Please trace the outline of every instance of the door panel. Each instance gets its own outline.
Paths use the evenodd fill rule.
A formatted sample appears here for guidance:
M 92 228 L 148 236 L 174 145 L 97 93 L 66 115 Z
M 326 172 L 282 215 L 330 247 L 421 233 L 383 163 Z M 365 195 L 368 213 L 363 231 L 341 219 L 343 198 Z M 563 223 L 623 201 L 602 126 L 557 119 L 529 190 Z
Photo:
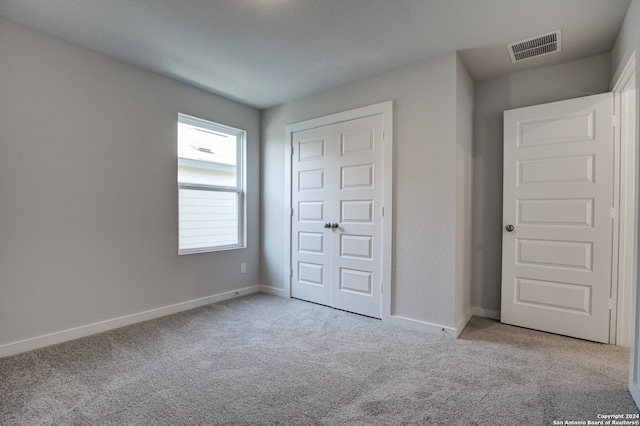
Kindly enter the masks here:
M 327 272 L 331 266 L 330 256 L 327 252 L 326 231 L 323 227 L 327 219 L 328 185 L 326 168 L 327 164 L 327 150 L 332 136 L 328 127 L 293 133 L 294 158 L 292 171 L 294 180 L 292 195 L 292 205 L 295 212 L 294 217 L 292 239 L 292 296 L 322 304 L 329 304 L 331 299 L 330 289 L 327 282 Z
M 593 111 L 583 114 L 571 114 L 545 118 L 539 121 L 533 120 L 521 123 L 518 129 L 519 133 L 518 143 L 518 147 L 525 147 L 573 142 L 585 142 L 594 140 L 594 116 Z
M 592 271 L 592 250 L 593 244 L 590 242 L 583 242 L 548 240 L 537 240 L 517 239 L 517 264 L 522 265 L 532 265 L 538 267 L 562 268 Z
M 564 200 L 552 199 L 524 200 L 518 200 L 517 211 L 517 220 L 520 225 L 540 226 L 563 226 L 588 227 L 593 228 L 593 198 L 589 199 L 568 199 Z
M 366 236 L 342 234 L 340 237 L 340 256 L 344 258 L 351 258 L 373 260 L 373 251 L 372 253 L 373 245 L 373 237 L 368 235 Z
M 333 217 L 339 218 L 339 227 L 332 241 L 335 265 L 332 270 L 333 281 L 338 283 L 333 296 L 333 306 L 377 318 L 381 318 L 382 246 L 382 212 L 381 207 L 383 179 L 382 173 L 382 139 L 383 119 L 381 115 L 369 117 L 333 125 L 333 140 L 338 142 L 340 149 L 334 160 L 340 179 L 340 186 L 336 192 Z
M 292 225 L 292 261 L 293 265 L 292 296 L 302 299 L 374 317 L 381 318 L 382 218 L 381 205 L 382 193 L 382 143 L 383 115 L 378 115 L 293 133 L 292 190 L 292 204 L 295 210 Z M 334 224 L 328 229 L 325 224 Z
M 502 307 L 501 320 L 505 323 L 602 342 L 609 342 L 609 300 L 611 288 L 611 268 L 613 185 L 613 131 L 612 127 L 613 99 L 611 93 L 507 111 L 504 115 L 504 174 Z M 506 230 L 507 225 L 513 225 L 513 231 Z
M 569 183 L 578 182 L 593 183 L 594 178 L 593 155 L 586 155 L 584 156 L 577 156 L 546 158 L 540 159 L 518 161 L 518 185 L 522 185 L 557 183 Z
M 590 314 L 591 296 L 590 287 L 573 284 L 569 283 L 565 283 L 518 278 L 516 281 L 517 290 L 516 295 L 516 301 L 520 304 L 563 310 L 572 313 L 576 312 Z

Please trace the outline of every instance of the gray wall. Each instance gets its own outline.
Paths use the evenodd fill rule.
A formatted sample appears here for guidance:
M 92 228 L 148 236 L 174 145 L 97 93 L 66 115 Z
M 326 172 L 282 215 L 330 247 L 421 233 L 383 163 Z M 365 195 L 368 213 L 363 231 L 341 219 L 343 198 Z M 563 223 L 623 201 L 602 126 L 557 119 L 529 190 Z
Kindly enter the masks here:
M 0 345 L 127 315 L 259 284 L 259 156 L 260 112 L 256 110 L 105 57 L 0 19 L 0 254 Z M 178 111 L 246 130 L 248 134 L 248 249 L 182 256 L 177 253 L 176 125 Z M 247 262 L 247 275 L 239 275 L 240 262 Z
M 455 327 L 456 243 L 456 153 L 458 136 L 456 102 L 457 68 L 462 65 L 454 52 L 416 65 L 403 68 L 333 90 L 264 111 L 262 139 L 262 284 L 276 290 L 284 287 L 284 253 L 288 243 L 282 239 L 286 201 L 283 196 L 285 159 L 285 125 L 388 100 L 394 100 L 394 240 L 392 314 L 419 321 L 451 327 Z M 470 104 L 468 89 L 470 80 L 462 74 L 459 78 L 466 83 L 466 93 L 460 98 Z M 460 139 L 466 138 L 462 128 Z
M 607 92 L 610 79 L 610 54 L 603 54 L 597 56 L 533 70 L 516 73 L 476 83 L 474 123 L 474 177 L 473 195 L 474 203 L 473 232 L 473 282 L 472 302 L 475 314 L 498 318 L 500 309 L 501 279 L 502 205 L 503 117 L 504 110 Z

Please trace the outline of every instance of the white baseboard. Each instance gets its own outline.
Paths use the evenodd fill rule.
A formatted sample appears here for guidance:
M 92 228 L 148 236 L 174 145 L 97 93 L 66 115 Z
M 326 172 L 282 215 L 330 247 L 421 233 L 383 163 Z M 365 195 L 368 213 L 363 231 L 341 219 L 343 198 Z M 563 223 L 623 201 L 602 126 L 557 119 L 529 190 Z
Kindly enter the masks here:
M 394 315 L 392 315 L 383 319 L 383 323 L 393 324 L 402 327 L 409 328 L 427 333 L 455 339 L 457 336 L 456 329 L 450 327 L 439 325 L 403 317 Z
M 261 287 L 257 285 L 188 301 L 115 318 L 27 339 L 6 344 L 0 345 L 0 358 L 48 346 L 114 329 L 184 311 L 198 307 L 258 292 Z
M 489 310 L 476 307 L 471 308 L 471 314 L 474 316 L 478 316 L 486 318 L 488 318 L 496 320 L 500 320 L 500 311 L 493 310 Z
M 261 285 L 259 291 L 265 293 L 278 296 L 281 297 L 286 297 L 284 289 L 270 286 Z

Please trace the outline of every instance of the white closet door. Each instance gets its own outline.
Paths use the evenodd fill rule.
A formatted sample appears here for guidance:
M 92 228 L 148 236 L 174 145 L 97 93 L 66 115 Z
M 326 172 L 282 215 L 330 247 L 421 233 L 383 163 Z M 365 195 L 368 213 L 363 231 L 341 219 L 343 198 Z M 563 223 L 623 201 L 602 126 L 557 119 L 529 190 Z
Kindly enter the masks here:
M 383 115 L 368 117 L 292 133 L 292 186 L 292 296 L 298 298 L 377 318 L 381 318 L 382 242 L 383 150 L 382 141 Z
M 331 217 L 337 221 L 339 227 L 333 231 L 331 242 L 333 255 L 332 260 L 333 306 L 342 309 L 374 317 L 380 318 L 381 314 L 382 226 L 382 135 L 382 115 L 370 117 L 338 124 L 333 127 L 333 142 L 336 149 L 333 162 L 333 200 Z
M 332 200 L 330 187 L 334 185 L 328 181 L 332 175 L 326 171 L 331 166 L 332 137 L 330 126 L 293 133 L 292 192 L 293 219 L 292 228 L 292 297 L 327 305 L 331 305 L 330 271 L 332 263 L 328 237 L 330 237 L 330 228 L 326 228 Z

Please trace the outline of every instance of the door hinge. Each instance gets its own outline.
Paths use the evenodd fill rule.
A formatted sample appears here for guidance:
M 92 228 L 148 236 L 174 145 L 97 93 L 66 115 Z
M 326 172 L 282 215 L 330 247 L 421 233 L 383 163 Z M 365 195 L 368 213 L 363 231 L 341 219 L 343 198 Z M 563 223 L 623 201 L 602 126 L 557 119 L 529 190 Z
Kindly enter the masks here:
M 609 310 L 613 310 L 616 309 L 616 299 L 611 299 L 611 297 L 608 301 L 608 306 Z
M 294 154 L 294 148 L 292 145 L 290 148 L 290 155 L 293 156 Z
M 620 118 L 621 117 L 613 115 L 615 116 L 612 116 L 612 126 L 615 127 L 619 127 L 620 123 Z
M 382 207 L 382 217 L 384 217 L 384 207 Z
M 290 277 L 294 276 L 293 275 L 293 270 L 294 269 L 290 268 Z
M 611 219 L 616 219 L 618 216 L 618 212 L 616 208 L 615 207 L 611 207 L 610 214 Z
M 382 294 L 383 290 L 383 283 L 381 283 L 380 287 L 380 291 Z
M 290 211 L 290 216 L 293 217 L 294 215 L 294 210 L 292 207 Z
M 382 140 L 385 141 L 385 132 L 383 129 L 382 134 Z

